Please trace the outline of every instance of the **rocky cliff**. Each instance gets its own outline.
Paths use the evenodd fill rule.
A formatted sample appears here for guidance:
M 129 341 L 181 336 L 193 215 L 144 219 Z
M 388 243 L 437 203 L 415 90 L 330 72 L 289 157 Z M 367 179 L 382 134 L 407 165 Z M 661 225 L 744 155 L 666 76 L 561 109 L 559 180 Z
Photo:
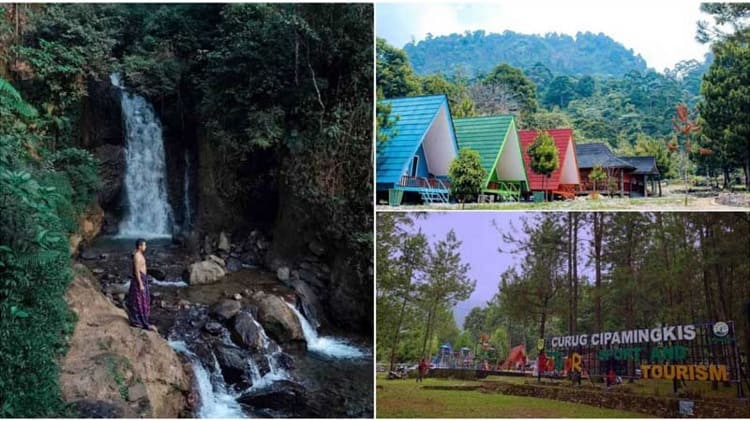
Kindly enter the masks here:
M 73 266 L 75 277 L 66 294 L 66 301 L 79 318 L 70 343 L 70 347 L 61 365 L 60 384 L 64 399 L 72 404 L 82 417 L 121 417 L 172 418 L 188 414 L 192 380 L 190 367 L 183 364 L 175 352 L 159 334 L 130 327 L 126 313 L 114 305 L 101 293 L 94 277 L 84 266 L 77 264 Z

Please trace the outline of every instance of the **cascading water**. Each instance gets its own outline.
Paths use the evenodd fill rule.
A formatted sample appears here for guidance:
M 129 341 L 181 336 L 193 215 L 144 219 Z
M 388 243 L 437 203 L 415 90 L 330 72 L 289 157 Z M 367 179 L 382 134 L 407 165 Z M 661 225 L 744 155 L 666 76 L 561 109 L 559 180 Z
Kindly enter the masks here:
M 229 394 L 225 387 L 222 378 L 212 382 L 210 374 L 196 355 L 187 349 L 185 342 L 181 341 L 170 341 L 169 344 L 173 349 L 184 354 L 190 359 L 193 369 L 201 400 L 199 408 L 196 415 L 200 418 L 246 418 L 235 396 Z M 221 376 L 218 366 L 218 362 L 214 359 L 215 368 L 214 372 Z
M 120 90 L 122 114 L 126 139 L 126 162 L 125 187 L 128 203 L 127 217 L 120 223 L 118 236 L 128 238 L 156 238 L 171 237 L 171 218 L 172 212 L 167 199 L 166 166 L 161 124 L 152 106 L 142 97 L 127 91 L 122 84 L 119 74 L 111 74 L 110 79 L 112 84 Z
M 190 200 L 189 187 L 190 163 L 188 151 L 186 150 L 184 155 L 185 159 L 185 166 L 183 187 L 184 195 L 183 199 L 184 211 L 184 221 L 183 225 L 185 230 L 189 230 L 192 225 L 192 212 Z
M 265 375 L 261 375 L 260 370 L 256 363 L 251 360 L 250 363 L 252 386 L 249 390 L 258 390 L 269 386 L 275 381 L 289 379 L 289 374 L 282 368 L 278 365 L 277 357 L 282 351 L 280 346 L 268 338 L 262 325 L 253 319 L 253 322 L 258 329 L 262 353 L 269 366 L 269 370 Z
M 293 311 L 299 320 L 307 343 L 308 350 L 328 357 L 334 358 L 353 359 L 366 357 L 366 355 L 363 351 L 351 345 L 344 340 L 339 338 L 319 336 L 316 330 L 304 316 L 299 311 L 293 304 L 286 303 Z

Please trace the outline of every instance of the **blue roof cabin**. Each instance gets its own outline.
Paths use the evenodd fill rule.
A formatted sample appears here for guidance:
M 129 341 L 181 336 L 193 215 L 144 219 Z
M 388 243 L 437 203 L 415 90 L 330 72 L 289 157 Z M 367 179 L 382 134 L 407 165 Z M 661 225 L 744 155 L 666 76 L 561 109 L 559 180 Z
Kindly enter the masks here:
M 388 192 L 390 205 L 398 205 L 402 201 L 421 200 L 426 203 L 438 202 L 447 203 L 449 198 L 448 170 L 451 162 L 457 155 L 458 147 L 448 101 L 446 95 L 433 95 L 382 100 L 381 104 L 390 104 L 389 120 L 394 122 L 393 127 L 386 129 L 385 133 L 393 135 L 386 142 L 377 145 L 376 182 L 378 192 Z

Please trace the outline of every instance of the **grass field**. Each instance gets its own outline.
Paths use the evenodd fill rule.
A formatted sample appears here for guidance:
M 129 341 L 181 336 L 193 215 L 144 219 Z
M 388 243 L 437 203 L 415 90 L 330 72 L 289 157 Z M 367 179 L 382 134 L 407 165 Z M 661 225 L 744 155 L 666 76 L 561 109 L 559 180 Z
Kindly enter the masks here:
M 427 379 L 419 385 L 413 380 L 386 380 L 384 375 L 379 373 L 377 377 L 377 399 L 376 414 L 378 418 L 563 418 L 643 418 L 648 416 L 641 413 L 598 408 L 591 406 L 544 399 L 511 396 L 470 391 L 426 390 L 420 386 L 425 385 L 478 385 L 480 382 L 453 380 Z

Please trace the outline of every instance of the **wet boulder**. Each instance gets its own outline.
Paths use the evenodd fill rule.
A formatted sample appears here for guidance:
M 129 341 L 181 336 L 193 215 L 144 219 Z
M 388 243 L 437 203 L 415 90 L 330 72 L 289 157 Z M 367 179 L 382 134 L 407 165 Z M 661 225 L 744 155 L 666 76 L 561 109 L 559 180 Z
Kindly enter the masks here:
M 223 329 L 223 327 L 220 323 L 211 321 L 205 324 L 204 329 L 209 333 L 215 335 L 217 335 L 221 333 Z
M 189 284 L 193 285 L 208 284 L 213 283 L 224 277 L 226 273 L 223 260 L 215 256 L 212 255 L 206 260 L 194 263 L 190 265 L 183 276 Z
M 230 273 L 238 271 L 242 268 L 242 263 L 239 259 L 234 257 L 231 257 L 226 260 L 226 270 L 229 274 Z
M 258 292 L 253 297 L 256 301 L 258 308 L 258 318 L 268 335 L 281 344 L 295 344 L 304 346 L 305 339 L 300 322 L 296 315 L 285 301 L 281 298 L 277 296 Z
M 231 244 L 229 240 L 227 235 L 222 231 L 219 236 L 218 245 L 217 244 L 217 249 L 225 252 L 229 252 L 231 249 Z
M 234 322 L 232 328 L 232 337 L 234 342 L 246 348 L 256 350 L 259 348 L 261 339 L 260 334 L 260 328 L 256 323 L 254 319 L 250 313 L 245 311 L 240 311 L 234 318 Z
M 281 352 L 274 354 L 273 359 L 274 357 L 278 366 L 286 370 L 294 370 L 296 367 L 296 365 L 293 357 L 288 354 Z
M 166 274 L 163 270 L 156 268 L 148 268 L 147 270 L 147 274 L 152 277 L 160 281 L 162 281 L 166 278 Z
M 248 366 L 247 355 L 238 347 L 222 343 L 214 343 L 213 349 L 221 371 L 222 376 L 227 384 L 234 385 L 241 388 L 246 388 L 252 385 L 247 379 L 246 372 Z
M 246 392 L 236 400 L 242 404 L 247 405 L 257 410 L 264 409 L 293 411 L 292 416 L 300 417 L 306 415 L 307 395 L 304 387 L 296 383 L 289 381 L 279 381 L 273 383 L 270 387 L 255 391 Z
M 225 299 L 220 301 L 216 304 L 212 305 L 209 311 L 209 315 L 213 317 L 219 321 L 224 322 L 228 321 L 234 317 L 241 309 L 241 303 L 235 300 L 229 300 Z
M 296 293 L 297 304 L 297 308 L 301 308 L 305 317 L 317 328 L 326 323 L 324 312 L 316 294 L 313 291 L 308 284 L 300 280 L 295 280 L 292 285 Z

